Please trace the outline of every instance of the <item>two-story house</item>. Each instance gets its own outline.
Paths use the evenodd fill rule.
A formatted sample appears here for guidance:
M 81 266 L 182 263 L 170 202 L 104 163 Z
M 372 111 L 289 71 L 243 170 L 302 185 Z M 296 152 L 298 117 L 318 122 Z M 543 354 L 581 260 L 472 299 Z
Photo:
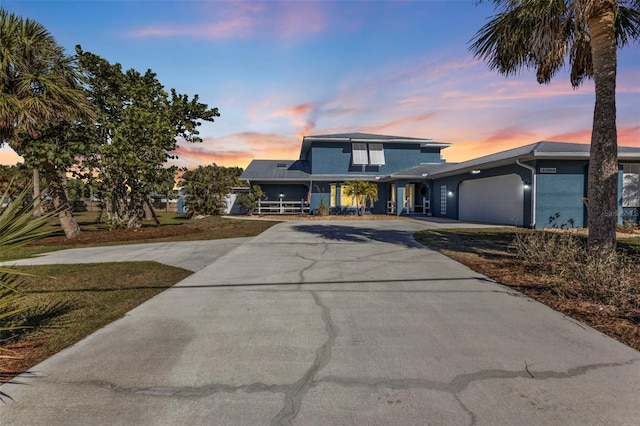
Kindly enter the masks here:
M 378 201 L 368 211 L 375 214 L 391 213 L 396 214 L 423 212 L 430 199 L 429 189 L 423 174 L 440 169 L 445 163 L 440 151 L 451 145 L 426 139 L 357 133 L 307 136 L 303 138 L 299 160 L 253 160 L 240 177 L 251 185 L 259 184 L 269 200 L 280 200 L 307 203 L 310 211 L 317 209 L 322 198 L 334 214 L 355 213 L 354 201 L 343 183 L 352 180 L 362 180 L 374 182 L 378 185 Z
M 252 185 L 259 184 L 270 200 L 297 203 L 299 210 L 311 212 L 319 208 L 322 199 L 329 206 L 332 214 L 356 213 L 356 207 L 344 183 L 351 180 L 365 180 L 377 183 L 379 200 L 367 211 L 377 214 L 405 214 L 420 213 L 460 220 L 540 228 L 547 226 L 565 224 L 576 227 L 586 227 L 588 213 L 585 202 L 588 183 L 589 145 L 544 141 L 458 163 L 446 163 L 440 152 L 451 144 L 426 139 L 354 133 L 303 137 L 299 160 L 254 160 L 240 177 Z M 619 147 L 618 209 L 607 214 L 616 215 L 620 224 L 624 220 L 640 223 L 640 148 Z

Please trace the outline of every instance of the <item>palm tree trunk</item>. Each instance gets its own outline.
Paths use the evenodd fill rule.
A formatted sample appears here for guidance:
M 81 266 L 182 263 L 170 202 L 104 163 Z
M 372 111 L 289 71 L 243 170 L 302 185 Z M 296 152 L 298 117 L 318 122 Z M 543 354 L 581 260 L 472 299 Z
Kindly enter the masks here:
M 615 91 L 617 66 L 615 31 L 615 0 L 592 0 L 590 13 L 586 20 L 590 30 L 595 88 L 595 104 L 588 178 L 588 208 L 589 246 L 600 251 L 614 250 L 616 242 L 618 171 Z
M 37 168 L 33 168 L 33 189 L 34 209 L 33 216 L 37 218 L 42 215 L 42 211 L 40 195 L 41 195 L 40 185 L 40 181 L 39 172 Z

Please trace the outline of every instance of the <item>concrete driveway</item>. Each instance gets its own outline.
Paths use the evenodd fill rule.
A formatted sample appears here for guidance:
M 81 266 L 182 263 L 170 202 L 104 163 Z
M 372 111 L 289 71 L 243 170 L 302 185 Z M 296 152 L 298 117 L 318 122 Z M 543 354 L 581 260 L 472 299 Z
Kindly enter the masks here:
M 418 221 L 335 221 L 327 222 L 289 222 L 276 225 L 259 236 L 229 245 L 226 252 L 185 280 L 130 312 L 127 316 L 33 368 L 33 374 L 16 379 L 21 383 L 0 386 L 14 400 L 0 406 L 0 423 L 22 425 L 253 425 L 276 424 L 325 425 L 457 425 L 474 424 L 497 425 L 637 425 L 640 417 L 640 353 L 546 307 L 495 283 L 467 268 L 414 242 L 412 233 L 428 225 Z

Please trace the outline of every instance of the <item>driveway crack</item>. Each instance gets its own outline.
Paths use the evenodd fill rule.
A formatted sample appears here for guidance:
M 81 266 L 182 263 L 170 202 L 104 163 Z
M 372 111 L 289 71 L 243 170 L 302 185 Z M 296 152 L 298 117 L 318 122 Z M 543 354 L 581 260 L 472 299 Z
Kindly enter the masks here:
M 331 383 L 346 387 L 369 387 L 375 389 L 385 388 L 402 389 L 422 389 L 446 392 L 457 395 L 464 391 L 470 384 L 484 380 L 525 378 L 530 380 L 567 379 L 586 374 L 590 371 L 601 369 L 630 365 L 639 362 L 640 359 L 632 359 L 625 362 L 592 364 L 571 368 L 565 372 L 551 371 L 533 371 L 534 374 L 526 368 L 518 371 L 491 369 L 458 375 L 448 382 L 443 382 L 425 379 L 414 379 L 410 378 L 404 379 L 366 378 L 348 378 L 333 376 L 326 376 L 313 383 Z
M 271 421 L 271 425 L 290 425 L 292 421 L 297 415 L 301 407 L 303 398 L 308 391 L 316 374 L 330 362 L 332 348 L 338 333 L 337 328 L 331 318 L 331 314 L 330 310 L 322 301 L 316 292 L 312 291 L 309 293 L 313 296 L 315 303 L 322 309 L 322 317 L 328 337 L 324 344 L 316 350 L 316 357 L 314 362 L 301 379 L 286 392 L 285 397 L 285 404 L 281 411 Z
M 56 384 L 80 386 L 93 386 L 109 390 L 113 392 L 134 395 L 156 396 L 163 397 L 181 397 L 185 398 L 206 396 L 218 393 L 234 393 L 238 391 L 243 391 L 247 393 L 258 393 L 262 392 L 277 393 L 285 393 L 292 385 L 279 385 L 267 384 L 259 382 L 246 385 L 233 385 L 216 383 L 198 387 L 162 386 L 138 387 L 123 387 L 107 381 L 98 380 L 66 382 L 46 380 L 44 382 Z

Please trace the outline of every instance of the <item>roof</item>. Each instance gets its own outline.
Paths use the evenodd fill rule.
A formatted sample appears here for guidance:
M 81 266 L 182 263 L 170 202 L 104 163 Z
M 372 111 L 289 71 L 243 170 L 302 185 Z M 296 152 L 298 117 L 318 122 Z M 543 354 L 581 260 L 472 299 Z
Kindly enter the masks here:
M 258 180 L 263 179 L 273 181 L 297 181 L 304 180 L 306 181 L 310 179 L 310 168 L 308 162 L 299 160 L 253 160 L 241 175 L 240 180 Z
M 346 142 L 350 143 L 357 142 L 383 143 L 387 144 L 392 143 L 408 143 L 419 144 L 426 147 L 437 147 L 443 149 L 452 145 L 449 143 L 439 142 L 435 142 L 431 139 L 417 138 L 397 136 L 370 134 L 366 133 L 343 133 L 336 134 L 309 136 L 304 136 L 302 143 L 300 157 L 301 160 L 305 160 L 312 143 L 313 142 Z
M 588 160 L 590 156 L 590 144 L 581 144 L 561 142 L 540 141 L 535 143 L 504 151 L 455 164 L 450 163 L 439 170 L 428 173 L 429 177 L 443 177 L 462 173 L 476 169 L 491 168 L 515 163 L 517 160 L 526 161 L 543 159 L 566 160 L 576 160 L 581 159 Z M 618 147 L 618 156 L 620 160 L 629 159 L 636 160 L 640 160 L 640 148 L 628 147 Z
M 446 163 L 423 163 L 418 166 L 396 172 L 389 175 L 390 178 L 394 178 L 396 179 L 422 177 L 429 175 L 438 171 L 444 168 L 457 163 Z

